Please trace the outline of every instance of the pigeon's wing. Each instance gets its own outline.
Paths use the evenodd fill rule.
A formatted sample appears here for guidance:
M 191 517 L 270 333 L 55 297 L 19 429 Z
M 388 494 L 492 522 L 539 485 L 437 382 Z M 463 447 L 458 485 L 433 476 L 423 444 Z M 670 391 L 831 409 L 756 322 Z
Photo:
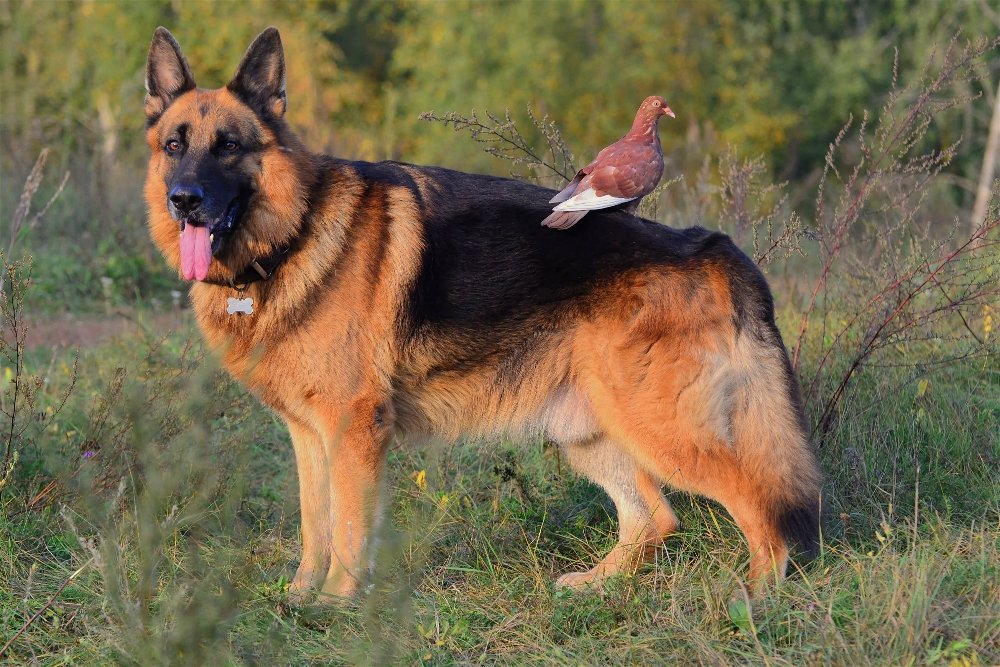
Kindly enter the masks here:
M 549 203 L 559 203 L 565 201 L 574 195 L 577 188 L 582 180 L 593 170 L 597 160 L 596 160 L 579 170 L 573 179 L 566 187 L 549 200 Z
M 591 173 L 589 183 L 599 194 L 623 198 L 627 200 L 640 198 L 650 193 L 656 186 L 662 176 L 663 168 L 662 154 L 654 145 L 634 144 L 628 145 L 615 145 L 616 150 L 605 156 L 605 165 L 597 168 Z
M 592 170 L 595 167 L 602 164 L 608 163 L 612 156 L 613 156 L 623 150 L 623 146 L 626 142 L 625 137 L 624 137 L 616 142 L 607 146 L 600 151 L 592 162 L 588 167 Z
M 574 195 L 556 206 L 553 211 L 583 211 L 609 208 L 630 201 L 636 197 L 622 197 L 600 193 L 588 184 L 582 183 Z
M 578 185 L 583 179 L 585 175 L 582 169 L 569 184 L 562 190 L 549 200 L 549 203 L 557 203 L 565 201 L 572 197 Z

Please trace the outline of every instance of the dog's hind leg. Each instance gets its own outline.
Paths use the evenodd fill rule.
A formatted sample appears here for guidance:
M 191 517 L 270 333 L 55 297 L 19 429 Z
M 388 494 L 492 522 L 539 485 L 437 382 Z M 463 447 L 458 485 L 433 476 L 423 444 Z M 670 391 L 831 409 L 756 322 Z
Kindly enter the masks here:
M 819 470 L 802 425 L 795 398 L 793 381 L 779 347 L 739 341 L 732 357 L 702 352 L 693 346 L 663 354 L 664 362 L 646 362 L 634 348 L 622 347 L 607 367 L 614 370 L 603 378 L 593 374 L 588 385 L 590 402 L 603 429 L 614 435 L 632 457 L 672 487 L 703 495 L 722 503 L 746 537 L 751 554 L 749 577 L 756 585 L 785 574 L 790 542 L 806 553 L 814 550 L 818 536 Z
M 695 445 L 701 449 L 696 468 L 684 463 L 674 468 L 674 480 L 677 486 L 720 502 L 744 535 L 750 554 L 748 581 L 756 587 L 784 577 L 789 555 L 789 542 L 783 530 L 781 519 L 783 485 L 792 486 L 793 482 L 781 479 L 771 479 L 753 464 L 730 452 L 720 451 L 721 446 L 708 442 Z
M 665 537 L 677 530 L 679 524 L 675 514 L 661 493 L 659 482 L 610 440 L 602 436 L 588 442 L 562 446 L 571 466 L 602 487 L 612 499 L 617 511 L 619 523 L 619 542 L 601 561 L 588 571 L 567 573 L 558 579 L 557 585 L 578 588 L 599 583 L 603 579 L 618 573 L 631 573 L 651 558 L 655 549 Z

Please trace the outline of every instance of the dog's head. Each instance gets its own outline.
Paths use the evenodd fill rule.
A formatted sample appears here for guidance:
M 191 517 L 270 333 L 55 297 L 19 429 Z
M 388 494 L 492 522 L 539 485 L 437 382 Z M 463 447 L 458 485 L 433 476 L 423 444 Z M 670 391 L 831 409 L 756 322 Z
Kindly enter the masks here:
M 176 40 L 165 28 L 156 29 L 147 58 L 145 111 L 147 124 L 146 136 L 151 152 L 145 190 L 152 236 L 169 262 L 178 268 L 185 279 L 227 281 L 257 258 L 265 256 L 295 236 L 306 208 L 306 195 L 303 174 L 309 159 L 283 122 L 286 103 L 284 55 L 278 31 L 270 27 L 252 42 L 231 81 L 223 88 L 212 90 L 197 89 L 193 74 Z

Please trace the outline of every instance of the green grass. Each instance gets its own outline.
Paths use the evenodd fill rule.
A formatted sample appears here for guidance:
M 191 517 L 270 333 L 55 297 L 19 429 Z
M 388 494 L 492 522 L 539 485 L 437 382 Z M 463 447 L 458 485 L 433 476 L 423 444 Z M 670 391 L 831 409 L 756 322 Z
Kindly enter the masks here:
M 49 239 L 38 248 L 27 247 L 15 251 L 15 260 L 27 254 L 32 260 L 32 288 L 28 295 L 28 311 L 34 315 L 62 314 L 69 303 L 73 314 L 104 313 L 110 308 L 133 308 L 138 304 L 170 304 L 172 299 L 171 290 L 185 289 L 178 278 L 168 270 L 159 257 L 148 252 L 144 255 L 128 253 L 115 239 L 107 237 L 91 246 L 89 242 L 61 238 Z
M 728 515 L 713 503 L 678 493 L 668 494 L 684 526 L 658 553 L 656 565 L 632 577 L 615 578 L 601 592 L 570 593 L 552 586 L 557 574 L 592 564 L 615 540 L 614 508 L 599 489 L 569 472 L 555 450 L 539 442 L 463 443 L 420 450 L 394 448 L 390 456 L 392 524 L 385 532 L 373 589 L 353 604 L 290 606 L 285 591 L 298 551 L 296 483 L 289 440 L 281 424 L 220 372 L 200 373 L 201 352 L 182 335 L 121 341 L 83 353 L 79 382 L 65 410 L 24 448 L 18 469 L 0 494 L 0 637 L 9 638 L 79 570 L 0 661 L 10 664 L 392 664 L 461 665 L 723 664 L 986 665 L 1000 663 L 1000 368 L 995 359 L 963 361 L 933 375 L 913 378 L 900 371 L 870 368 L 861 375 L 821 456 L 827 479 L 823 553 L 770 594 L 745 605 L 740 581 L 749 553 Z M 29 366 L 48 375 L 47 396 L 56 396 L 71 366 L 68 354 L 37 350 Z M 58 493 L 25 510 L 25 505 L 52 477 L 61 480 Z M 96 424 L 103 396 L 120 406 Z M 136 429 L 120 428 L 129 417 Z

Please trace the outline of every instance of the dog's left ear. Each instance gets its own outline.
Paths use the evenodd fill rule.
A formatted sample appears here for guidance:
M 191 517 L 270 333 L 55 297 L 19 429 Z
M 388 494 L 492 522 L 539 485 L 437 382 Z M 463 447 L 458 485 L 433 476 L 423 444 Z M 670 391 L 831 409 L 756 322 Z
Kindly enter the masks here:
M 286 111 L 286 81 L 284 55 L 279 32 L 275 27 L 269 27 L 258 36 L 249 47 L 232 80 L 227 84 L 227 88 L 265 118 L 280 119 Z

